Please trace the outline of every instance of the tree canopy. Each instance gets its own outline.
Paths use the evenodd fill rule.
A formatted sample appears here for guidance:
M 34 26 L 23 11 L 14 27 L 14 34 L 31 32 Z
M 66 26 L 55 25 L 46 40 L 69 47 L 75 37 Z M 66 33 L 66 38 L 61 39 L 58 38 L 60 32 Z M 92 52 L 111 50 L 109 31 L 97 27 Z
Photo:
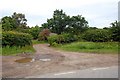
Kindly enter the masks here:
M 62 11 L 64 10 L 55 10 L 53 14 L 53 18 L 47 19 L 47 23 L 42 24 L 43 27 L 46 28 L 50 29 L 52 33 L 53 32 L 59 34 L 66 32 L 70 32 L 71 34 L 71 32 L 77 34 L 85 30 L 87 27 L 88 22 L 85 20 L 85 18 L 80 15 L 70 17 L 68 14 L 67 16 L 65 12 Z
M 12 16 L 6 16 L 1 19 L 2 25 L 2 29 L 5 30 L 10 31 L 8 30 L 20 29 L 24 29 L 28 28 L 27 23 L 27 19 L 26 19 L 24 14 L 20 13 L 18 13 L 14 12 Z

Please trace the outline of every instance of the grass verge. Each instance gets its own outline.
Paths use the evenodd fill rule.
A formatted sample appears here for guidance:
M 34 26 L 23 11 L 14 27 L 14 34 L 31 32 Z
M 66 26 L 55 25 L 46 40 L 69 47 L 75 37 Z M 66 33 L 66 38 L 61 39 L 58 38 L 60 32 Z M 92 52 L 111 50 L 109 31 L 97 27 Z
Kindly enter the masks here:
M 32 40 L 32 43 L 34 44 L 38 44 L 47 43 L 44 41 Z
M 90 53 L 116 53 L 114 54 L 118 53 L 118 42 L 75 42 L 73 43 L 62 45 L 57 46 L 58 49 L 61 49 L 66 51 L 79 52 L 83 52 L 87 53 L 85 52 Z
M 17 46 L 12 47 L 6 46 L 7 47 L 3 47 L 2 50 L 2 54 L 0 55 L 14 55 L 19 54 L 24 52 L 27 53 L 31 53 L 35 52 L 34 48 L 31 46 L 26 46 L 21 48 L 19 47 L 15 47 Z

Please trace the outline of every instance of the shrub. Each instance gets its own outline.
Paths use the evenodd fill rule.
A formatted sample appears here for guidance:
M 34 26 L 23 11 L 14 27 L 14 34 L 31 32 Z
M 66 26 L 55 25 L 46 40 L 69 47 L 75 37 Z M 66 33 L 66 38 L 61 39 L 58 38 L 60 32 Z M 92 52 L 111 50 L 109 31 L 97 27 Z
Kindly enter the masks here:
M 77 40 L 77 37 L 73 35 L 69 34 L 64 34 L 66 33 L 59 35 L 55 35 L 48 37 L 48 43 L 49 41 L 50 45 L 53 45 L 54 42 L 58 44 L 60 44 L 69 43 Z
M 52 46 L 57 47 L 59 44 L 55 42 L 54 43 L 53 41 Z
M 59 35 L 53 35 L 49 37 L 48 38 L 48 43 L 51 45 L 53 45 L 54 42 L 57 42 L 58 36 Z
M 110 40 L 110 32 L 107 30 L 98 29 L 96 30 L 89 30 L 84 33 L 82 37 L 84 39 L 88 41 L 97 42 L 105 42 Z
M 49 39 L 47 39 L 50 34 L 51 33 L 49 29 L 44 29 L 39 33 L 38 40 L 41 41 L 47 41 Z
M 6 32 L 2 32 L 2 46 L 8 46 L 6 45 L 11 46 L 20 46 L 21 47 L 27 45 L 31 45 L 32 43 L 31 39 L 32 41 L 32 36 L 30 34 L 24 33 L 20 33 L 13 31 L 8 31 Z
M 40 27 L 36 25 L 35 27 L 32 27 L 29 29 L 29 33 L 33 36 L 33 39 L 38 39 L 38 36 L 41 30 L 41 28 Z

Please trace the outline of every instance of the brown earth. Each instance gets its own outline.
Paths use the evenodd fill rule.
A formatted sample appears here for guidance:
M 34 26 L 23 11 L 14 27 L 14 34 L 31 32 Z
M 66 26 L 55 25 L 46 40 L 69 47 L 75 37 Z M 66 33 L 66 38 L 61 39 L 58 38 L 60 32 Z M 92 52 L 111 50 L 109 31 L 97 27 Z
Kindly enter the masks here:
M 32 55 L 31 54 L 25 55 L 27 54 L 23 54 L 14 56 L 0 56 L 0 58 L 2 58 L 2 76 L 4 78 L 23 78 L 28 76 L 41 75 L 48 73 L 60 72 L 64 71 L 77 70 L 89 68 L 94 67 L 100 67 L 117 66 L 118 64 L 118 55 L 116 54 L 101 54 L 87 53 L 69 52 L 62 51 L 58 50 L 55 50 L 55 49 L 48 46 L 48 44 L 39 44 L 32 46 L 35 48 L 36 52 L 36 53 Z M 31 62 L 21 63 L 15 62 L 15 61 L 26 57 L 28 58 L 32 58 L 35 60 Z M 41 61 L 42 58 L 48 58 L 51 60 L 49 61 Z

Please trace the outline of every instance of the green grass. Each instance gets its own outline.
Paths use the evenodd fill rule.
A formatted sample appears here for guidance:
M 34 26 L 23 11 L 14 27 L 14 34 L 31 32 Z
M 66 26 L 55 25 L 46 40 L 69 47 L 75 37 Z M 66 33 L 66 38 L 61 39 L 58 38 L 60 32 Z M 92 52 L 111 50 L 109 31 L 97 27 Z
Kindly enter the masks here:
M 34 53 L 35 51 L 33 47 L 31 46 L 26 46 L 21 48 L 19 47 L 15 47 L 17 46 L 11 47 L 8 46 L 0 48 L 0 55 L 14 55 L 19 54 L 24 52 L 27 53 Z M 32 40 L 32 43 L 35 44 L 45 43 L 46 42 L 42 42 L 41 40 L 41 42 L 37 40 Z
M 19 54 L 24 52 L 27 53 L 31 53 L 35 52 L 34 48 L 31 46 L 26 46 L 21 48 L 19 47 L 15 47 L 17 46 L 12 47 L 6 46 L 7 47 L 3 47 L 2 50 L 2 54 L 0 55 L 14 55 Z
M 38 44 L 47 43 L 44 41 L 32 40 L 32 43 L 34 44 Z
M 57 46 L 58 49 L 61 49 L 66 51 L 79 52 L 95 53 L 118 53 L 118 42 L 102 42 L 104 43 L 100 42 L 96 42 L 98 43 L 92 42 L 76 42 L 72 43 L 63 45 Z

